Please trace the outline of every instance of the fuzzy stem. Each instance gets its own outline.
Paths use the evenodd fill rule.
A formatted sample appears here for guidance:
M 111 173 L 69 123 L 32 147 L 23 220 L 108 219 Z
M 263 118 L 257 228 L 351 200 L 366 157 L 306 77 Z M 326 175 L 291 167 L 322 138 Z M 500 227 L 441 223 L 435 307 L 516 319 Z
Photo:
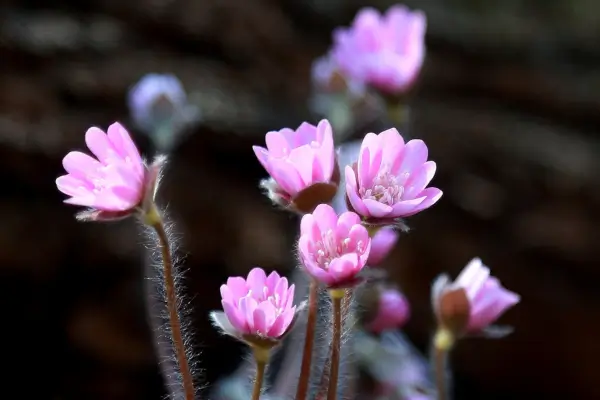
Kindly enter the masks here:
M 253 350 L 256 363 L 256 375 L 254 385 L 253 384 L 252 400 L 259 400 L 260 398 L 261 390 L 264 379 L 266 367 L 269 359 L 269 350 L 256 347 Z
M 433 346 L 433 360 L 435 375 L 435 379 L 438 397 L 438 400 L 449 400 L 450 397 L 447 385 L 447 378 L 446 374 L 449 350 L 453 347 L 454 339 L 451 332 L 441 327 L 435 334 Z
M 332 347 L 329 377 L 329 385 L 328 389 L 327 400 L 337 400 L 337 395 L 338 378 L 341 346 L 341 326 L 342 322 L 341 317 L 341 303 L 345 293 L 345 290 L 331 290 L 330 293 L 332 299 L 333 319 L 333 328 Z
M 305 400 L 308 390 L 311 368 L 311 364 L 313 352 L 316 321 L 317 311 L 318 285 L 316 281 L 312 279 L 309 286 L 308 311 L 305 338 L 300 375 L 295 400 Z
M 185 345 L 183 338 L 177 300 L 177 291 L 175 285 L 174 272 L 173 263 L 168 238 L 165 230 L 164 223 L 156 207 L 152 207 L 152 209 L 146 216 L 145 220 L 155 231 L 157 235 L 161 252 L 163 264 L 163 272 L 166 296 L 166 300 L 171 331 L 172 340 L 175 351 L 183 388 L 185 395 L 185 400 L 194 400 L 195 392 L 193 379 L 186 354 Z

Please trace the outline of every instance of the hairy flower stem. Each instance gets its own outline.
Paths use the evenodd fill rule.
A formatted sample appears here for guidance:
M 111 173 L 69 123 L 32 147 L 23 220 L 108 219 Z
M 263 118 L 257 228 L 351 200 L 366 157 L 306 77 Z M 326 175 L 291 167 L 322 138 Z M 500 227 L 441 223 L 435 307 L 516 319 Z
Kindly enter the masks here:
M 313 279 L 312 279 L 309 286 L 308 310 L 305 339 L 300 374 L 295 400 L 305 400 L 308 390 L 311 368 L 311 364 L 313 352 L 317 312 L 318 288 L 318 283 Z
M 319 389 L 317 393 L 317 399 L 324 399 L 328 388 L 329 376 L 329 371 L 331 363 L 331 359 L 332 349 L 334 344 L 335 343 L 331 342 L 328 351 L 328 355 L 326 359 L 321 380 L 319 385 Z M 342 317 L 342 321 L 344 321 L 348 318 L 351 307 L 352 297 L 353 295 L 351 290 L 347 290 L 342 300 L 341 309 Z
M 264 379 L 266 367 L 269 359 L 269 350 L 256 347 L 253 350 L 254 356 L 256 363 L 256 375 L 253 387 L 252 396 L 251 400 L 259 400 L 260 398 L 261 390 Z
M 341 305 L 345 292 L 345 290 L 335 289 L 330 291 L 331 299 L 332 297 L 333 321 L 333 330 L 331 356 L 330 361 L 329 384 L 327 398 L 327 400 L 337 400 L 337 395 L 338 378 L 341 346 L 341 327 L 342 323 L 341 312 Z
M 434 338 L 433 351 L 433 361 L 438 400 L 449 400 L 450 398 L 447 383 L 447 370 L 448 354 L 454 343 L 453 335 L 447 330 L 441 327 L 437 332 Z
M 195 394 L 193 379 L 190 368 L 185 349 L 185 344 L 183 338 L 180 318 L 178 310 L 177 293 L 175 283 L 173 263 L 168 238 L 165 230 L 164 223 L 156 206 L 153 206 L 145 217 L 145 222 L 154 229 L 157 234 L 163 262 L 163 272 L 167 306 L 171 331 L 171 336 L 182 381 L 183 388 L 185 395 L 185 400 L 194 400 Z

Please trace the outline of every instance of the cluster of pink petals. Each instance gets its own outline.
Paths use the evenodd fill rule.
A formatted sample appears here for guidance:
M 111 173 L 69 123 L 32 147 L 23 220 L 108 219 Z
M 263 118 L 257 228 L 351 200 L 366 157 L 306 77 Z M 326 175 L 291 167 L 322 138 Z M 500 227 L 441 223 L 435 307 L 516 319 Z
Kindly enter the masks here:
M 285 128 L 278 131 L 271 131 L 266 134 L 266 148 L 258 146 L 252 146 L 259 161 L 277 184 L 282 191 L 290 197 L 294 197 L 303 190 L 316 183 L 327 183 L 331 181 L 335 165 L 335 152 L 332 128 L 327 120 L 323 120 L 316 126 L 304 122 L 295 130 Z
M 334 33 L 334 45 L 332 51 L 332 55 L 343 74 L 354 80 L 363 82 L 390 93 L 401 93 L 408 90 L 418 75 L 423 63 L 425 55 L 425 45 L 424 40 L 426 28 L 426 18 L 423 12 L 418 11 L 412 12 L 404 6 L 397 5 L 392 7 L 383 15 L 378 11 L 372 8 L 364 8 L 359 12 L 350 28 L 339 28 Z
M 299 254 L 307 272 L 314 278 L 330 287 L 352 286 L 358 279 L 358 275 L 366 264 L 371 246 L 371 240 L 365 227 L 361 225 L 360 217 L 352 212 L 345 212 L 338 216 L 332 207 L 324 203 L 315 208 L 314 213 L 304 215 L 301 221 L 301 229 L 299 241 Z
M 56 180 L 58 189 L 71 197 L 64 202 L 87 207 L 102 211 L 119 212 L 131 210 L 139 206 L 144 197 L 146 174 L 147 169 L 135 145 L 126 129 L 118 123 L 113 123 L 108 129 L 107 134 L 97 127 L 92 127 L 86 132 L 85 139 L 87 145 L 95 157 L 76 151 L 69 152 L 63 159 L 63 165 L 68 174 L 60 177 Z
M 387 330 L 399 328 L 406 323 L 410 316 L 410 308 L 407 300 L 398 290 L 390 288 L 383 291 L 380 294 L 377 311 L 374 318 L 368 323 L 367 328 L 370 332 L 380 333 Z
M 249 335 L 263 338 L 278 339 L 287 332 L 295 317 L 296 308 L 293 304 L 295 288 L 293 284 L 289 286 L 287 279 L 274 272 L 268 275 L 260 268 L 254 268 L 249 273 L 247 279 L 240 277 L 230 277 L 225 284 L 221 286 L 222 305 L 226 317 L 233 328 L 233 332 L 224 332 L 237 336 Z
M 383 227 L 377 231 L 371 241 L 371 249 L 367 263 L 370 266 L 378 266 L 388 255 L 391 252 L 398 240 L 399 236 L 395 229 L 388 227 Z
M 439 316 L 440 300 L 446 292 L 463 289 L 469 304 L 469 314 L 468 323 L 465 329 L 467 333 L 477 333 L 482 332 L 492 324 L 508 309 L 520 301 L 519 295 L 502 287 L 498 279 L 490 275 L 490 269 L 484 265 L 479 258 L 474 258 L 466 266 L 453 283 L 449 283 L 449 278 L 445 275 L 438 278 L 434 284 L 432 293 L 434 304 L 434 308 Z
M 350 205 L 354 211 L 369 220 L 391 220 L 415 214 L 431 206 L 438 201 L 442 194 L 440 189 L 427 186 L 434 176 L 436 169 L 436 163 L 428 160 L 428 148 L 422 140 L 415 139 L 405 143 L 401 135 L 396 129 L 392 128 L 377 135 L 373 133 L 368 133 L 363 140 L 360 150 L 357 164 L 353 166 L 346 166 L 345 174 L 346 182 L 346 192 Z

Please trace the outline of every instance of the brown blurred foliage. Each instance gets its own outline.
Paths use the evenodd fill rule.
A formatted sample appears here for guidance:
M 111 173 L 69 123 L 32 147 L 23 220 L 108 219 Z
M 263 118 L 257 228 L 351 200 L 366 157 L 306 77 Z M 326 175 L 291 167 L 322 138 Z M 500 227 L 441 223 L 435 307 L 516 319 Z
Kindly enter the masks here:
M 0 153 L 3 194 L 0 198 L 0 272 L 5 374 L 0 375 L 1 392 L 25 398 L 80 399 L 158 399 L 162 392 L 143 306 L 143 242 L 133 222 L 101 225 L 75 223 L 74 208 L 64 205 L 54 185 L 64 153 L 83 146 L 83 132 L 91 125 L 105 126 L 116 119 L 127 123 L 126 88 L 147 72 L 173 72 L 181 78 L 190 92 L 197 93 L 206 120 L 173 155 L 162 192 L 180 232 L 194 320 L 195 337 L 208 384 L 234 368 L 239 356 L 231 341 L 214 333 L 206 318 L 208 311 L 219 306 L 218 287 L 228 274 L 244 272 L 254 265 L 288 271 L 294 264 L 291 252 L 297 221 L 273 209 L 256 187 L 263 173 L 249 146 L 262 142 L 264 132 L 310 119 L 306 109 L 310 62 L 326 50 L 333 26 L 347 24 L 363 2 L 299 0 L 175 0 L 7 1 L 0 5 Z M 445 270 L 455 273 L 473 256 L 480 256 L 508 287 L 522 294 L 522 302 L 504 320 L 516 327 L 516 333 L 502 341 L 471 340 L 460 345 L 453 357 L 457 382 L 457 398 L 598 398 L 597 363 L 600 358 L 598 281 L 600 205 L 599 165 L 600 83 L 600 6 L 589 0 L 555 0 L 538 4 L 516 1 L 493 2 L 423 0 L 406 2 L 428 14 L 428 58 L 412 108 L 411 135 L 425 138 L 439 167 L 435 183 L 446 192 L 439 205 L 411 219 L 412 232 L 404 237 L 386 264 L 405 291 L 414 309 L 407 333 L 425 349 L 432 329 L 428 295 L 431 278 Z M 142 149 L 149 151 L 148 139 L 137 133 Z

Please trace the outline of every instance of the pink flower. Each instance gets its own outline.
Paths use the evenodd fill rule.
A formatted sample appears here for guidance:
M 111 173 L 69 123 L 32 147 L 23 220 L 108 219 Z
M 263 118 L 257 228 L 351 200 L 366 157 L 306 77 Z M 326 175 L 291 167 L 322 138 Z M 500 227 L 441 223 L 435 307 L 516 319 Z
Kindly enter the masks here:
M 388 93 L 394 94 L 406 92 L 414 82 L 419 73 L 425 58 L 425 45 L 426 17 L 421 11 L 411 12 L 405 6 L 397 5 L 392 7 L 383 15 L 378 11 L 372 8 L 363 8 L 357 15 L 351 28 L 338 28 L 334 33 L 334 45 L 332 51 L 332 55 L 344 75 L 350 78 L 376 87 Z
M 405 144 L 403 138 L 396 129 L 392 128 L 379 134 L 369 133 L 364 138 L 360 149 L 358 163 L 352 166 L 345 166 L 346 192 L 350 204 L 354 211 L 372 223 L 388 223 L 392 220 L 413 215 L 429 207 L 439 200 L 442 195 L 442 190 L 432 187 L 426 188 L 436 172 L 436 164 L 432 161 L 427 161 L 428 153 L 427 145 L 421 140 L 411 140 Z
M 79 219 L 106 220 L 122 218 L 131 214 L 139 208 L 144 208 L 144 203 L 153 199 L 156 189 L 160 168 L 164 162 L 164 158 L 157 159 L 150 168 L 145 165 L 134 143 L 129 134 L 121 124 L 115 123 L 108 127 L 108 134 L 97 128 L 89 128 L 85 135 L 86 144 L 95 156 L 95 158 L 78 151 L 73 151 L 66 155 L 63 161 L 63 166 L 68 173 L 56 179 L 56 185 L 60 191 L 70 196 L 65 203 L 88 207 L 92 210 L 81 213 Z
M 212 320 L 223 332 L 244 341 L 251 343 L 265 339 L 274 342 L 282 338 L 291 328 L 296 316 L 297 308 L 293 305 L 295 285 L 288 286 L 287 278 L 281 276 L 276 272 L 272 272 L 268 277 L 262 268 L 254 268 L 249 273 L 247 279 L 240 277 L 230 277 L 224 285 L 220 288 L 224 312 L 215 312 L 211 313 Z
M 490 276 L 490 269 L 482 264 L 480 258 L 474 258 L 466 266 L 455 281 L 451 284 L 447 275 L 440 276 L 434 283 L 432 291 L 432 301 L 438 319 L 442 325 L 456 334 L 471 333 L 490 333 L 499 336 L 509 331 L 490 330 L 492 324 L 507 310 L 520 301 L 520 296 L 502 287 L 499 281 L 494 277 Z
M 337 287 L 352 286 L 359 281 L 358 275 L 365 265 L 369 255 L 371 243 L 367 230 L 361 223 L 360 218 L 354 212 L 344 212 L 338 217 L 333 208 L 325 204 L 318 205 L 313 213 L 304 215 L 301 221 L 301 235 L 299 241 L 299 254 L 308 273 L 313 277 L 330 287 Z
M 279 131 L 271 131 L 266 134 L 266 142 L 267 148 L 252 146 L 257 158 L 270 175 L 271 179 L 260 184 L 269 191 L 269 195 L 277 204 L 286 205 L 304 206 L 308 195 L 311 208 L 303 211 L 312 211 L 316 205 L 322 202 L 329 202 L 336 192 L 339 178 L 336 162 L 332 129 L 327 120 L 322 120 L 316 127 L 308 123 L 302 123 L 295 131 L 286 127 Z
M 375 316 L 367 325 L 367 329 L 372 332 L 380 333 L 386 330 L 397 329 L 406 323 L 410 316 L 410 308 L 407 300 L 397 289 L 386 289 L 380 293 L 377 312 Z
M 384 227 L 379 229 L 372 239 L 371 244 L 371 249 L 367 263 L 370 266 L 375 266 L 381 263 L 393 249 L 398 240 L 398 234 L 395 229 L 388 227 Z

